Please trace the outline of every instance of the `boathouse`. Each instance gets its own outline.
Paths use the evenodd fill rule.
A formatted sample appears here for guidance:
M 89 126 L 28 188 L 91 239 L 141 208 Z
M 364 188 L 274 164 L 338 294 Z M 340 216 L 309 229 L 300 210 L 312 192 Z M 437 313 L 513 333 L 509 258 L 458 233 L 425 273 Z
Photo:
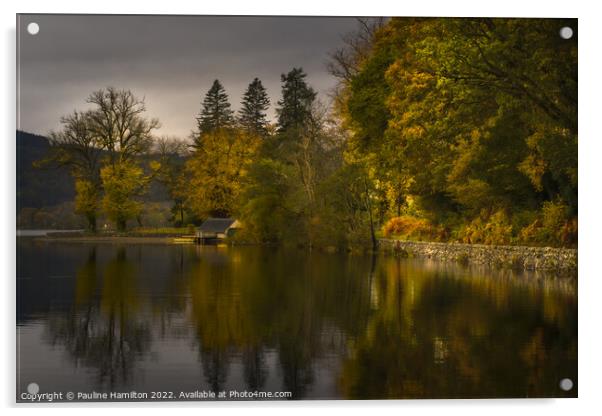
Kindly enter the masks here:
M 232 236 L 236 230 L 241 227 L 239 221 L 231 218 L 209 218 L 203 222 L 196 232 L 196 241 L 202 244 L 211 244 L 218 243 L 228 237 Z

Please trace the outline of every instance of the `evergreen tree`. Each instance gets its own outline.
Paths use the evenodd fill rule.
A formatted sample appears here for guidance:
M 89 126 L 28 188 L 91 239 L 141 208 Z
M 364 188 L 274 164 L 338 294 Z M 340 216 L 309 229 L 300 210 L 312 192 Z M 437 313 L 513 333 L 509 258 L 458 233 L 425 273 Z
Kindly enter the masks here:
M 287 74 L 281 74 L 282 88 L 282 99 L 278 102 L 279 108 L 277 109 L 278 123 L 278 131 L 283 132 L 292 130 L 297 131 L 301 130 L 310 118 L 312 105 L 317 95 L 317 94 L 305 81 L 306 75 L 301 68 L 294 68 Z
M 198 127 L 198 132 L 201 134 L 207 133 L 232 126 L 234 121 L 233 114 L 225 89 L 217 79 L 216 79 L 206 95 L 203 101 L 201 114 L 197 117 Z
M 270 101 L 262 82 L 256 77 L 249 85 L 244 95 L 241 108 L 239 111 L 239 121 L 242 127 L 248 131 L 262 135 L 265 135 L 267 131 L 267 126 L 266 111 L 269 107 Z

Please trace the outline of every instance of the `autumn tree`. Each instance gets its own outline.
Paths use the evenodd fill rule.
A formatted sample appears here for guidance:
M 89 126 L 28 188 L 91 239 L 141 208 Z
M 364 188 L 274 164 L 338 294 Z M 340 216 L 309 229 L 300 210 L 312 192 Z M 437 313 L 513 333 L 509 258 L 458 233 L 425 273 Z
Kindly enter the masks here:
M 259 79 L 255 78 L 248 86 L 243 98 L 239 112 L 239 122 L 242 127 L 249 132 L 265 136 L 267 132 L 267 127 L 268 123 L 267 119 L 266 112 L 269 107 L 270 101 L 265 88 Z
M 97 221 L 97 217 L 100 206 L 100 196 L 101 192 L 100 187 L 100 181 L 92 181 L 80 177 L 75 179 L 75 189 L 76 193 L 75 198 L 75 213 L 82 215 L 85 217 L 88 223 L 88 230 L 92 232 L 96 232 Z
M 205 218 L 210 216 L 225 217 L 232 215 L 236 210 L 241 187 L 241 183 L 250 165 L 254 161 L 254 157 L 259 145 L 259 137 L 241 130 L 233 129 L 220 129 L 200 135 L 197 149 L 185 166 L 189 177 L 187 203 L 191 210 L 200 218 Z
M 141 168 L 134 164 L 121 163 L 114 166 L 108 165 L 101 169 L 101 177 L 104 190 L 104 196 L 102 202 L 103 208 L 109 219 L 115 223 L 119 231 L 124 231 L 127 225 L 127 221 L 138 217 L 142 211 L 142 204 L 139 198 L 144 192 L 148 183 L 148 179 Z
M 74 111 L 73 113 L 61 118 L 62 129 L 57 132 L 51 132 L 50 137 L 51 151 L 47 158 L 38 162 L 36 166 L 65 166 L 69 168 L 75 180 L 76 189 L 75 212 L 84 216 L 88 224 L 88 229 L 92 232 L 96 231 L 96 221 L 98 213 L 101 188 L 100 171 L 102 151 L 102 144 L 91 128 L 92 111 L 82 112 Z
M 89 113 L 89 128 L 92 135 L 107 155 L 105 164 L 101 171 L 100 177 L 104 191 L 103 207 L 109 218 L 116 223 L 118 230 L 124 230 L 128 219 L 138 217 L 141 207 L 137 200 L 146 188 L 146 184 L 150 179 L 152 175 L 145 175 L 142 169 L 138 165 L 140 156 L 148 151 L 152 145 L 153 131 L 159 127 L 159 121 L 155 119 L 147 119 L 144 115 L 146 108 L 144 100 L 137 98 L 130 90 L 120 90 L 112 87 L 93 92 L 86 101 L 95 106 Z M 158 165 L 151 166 L 151 171 L 157 171 Z
M 188 143 L 175 137 L 162 136 L 156 140 L 154 149 L 159 158 L 160 167 L 157 173 L 156 179 L 165 186 L 170 197 L 173 202 L 172 212 L 175 224 L 180 226 L 184 224 L 184 219 L 185 203 L 187 196 L 187 178 L 185 166 L 186 158 L 189 152 L 188 147 Z
M 365 159 L 372 169 L 378 189 L 391 189 L 381 197 L 390 215 L 411 212 L 442 224 L 460 239 L 468 238 L 470 242 L 500 241 L 508 244 L 519 238 L 519 231 L 528 225 L 544 224 L 542 207 L 550 201 L 567 207 L 566 222 L 576 213 L 576 67 L 576 39 L 562 39 L 558 34 L 559 28 L 565 25 L 576 27 L 575 20 L 537 19 L 472 19 L 394 18 L 373 33 L 369 46 L 356 53 L 352 66 L 335 65 L 343 82 L 338 97 L 338 109 L 350 133 L 349 150 L 357 157 Z M 503 230 L 504 235 L 491 240 L 485 235 Z

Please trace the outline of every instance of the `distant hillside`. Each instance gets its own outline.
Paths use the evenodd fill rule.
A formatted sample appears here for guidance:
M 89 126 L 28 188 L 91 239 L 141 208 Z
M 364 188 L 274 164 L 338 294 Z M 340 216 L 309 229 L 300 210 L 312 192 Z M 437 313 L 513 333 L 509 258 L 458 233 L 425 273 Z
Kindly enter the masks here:
M 16 131 L 17 169 L 17 213 L 22 208 L 38 208 L 54 206 L 73 201 L 75 196 L 74 187 L 74 181 L 67 168 L 36 168 L 32 165 L 35 161 L 40 160 L 47 156 L 50 148 L 49 141 L 46 137 L 21 131 Z M 153 180 L 147 194 L 143 199 L 148 202 L 161 202 L 169 199 L 163 186 Z
M 46 137 L 17 130 L 16 135 L 17 169 L 17 212 L 23 207 L 38 208 L 57 205 L 74 199 L 74 181 L 66 168 L 53 168 L 41 169 L 32 167 L 33 162 L 46 156 L 50 147 L 49 141 Z

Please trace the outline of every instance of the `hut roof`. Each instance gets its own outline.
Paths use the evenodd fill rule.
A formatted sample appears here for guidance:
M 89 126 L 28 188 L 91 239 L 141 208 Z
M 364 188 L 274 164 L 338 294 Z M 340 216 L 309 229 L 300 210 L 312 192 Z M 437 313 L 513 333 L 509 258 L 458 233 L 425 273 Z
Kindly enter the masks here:
M 231 218 L 209 218 L 199 227 L 199 231 L 203 232 L 207 232 L 224 233 L 234 224 L 235 220 Z

